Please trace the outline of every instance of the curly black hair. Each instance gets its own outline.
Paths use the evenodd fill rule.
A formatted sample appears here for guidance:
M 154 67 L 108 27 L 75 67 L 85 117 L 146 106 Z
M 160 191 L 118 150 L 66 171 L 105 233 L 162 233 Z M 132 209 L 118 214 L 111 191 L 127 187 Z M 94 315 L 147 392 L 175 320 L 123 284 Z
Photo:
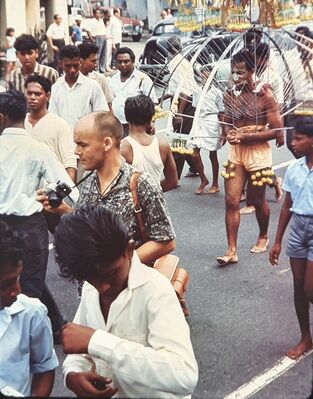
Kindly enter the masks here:
M 155 113 L 155 107 L 153 102 L 150 97 L 142 94 L 136 96 L 127 98 L 125 105 L 125 117 L 127 122 L 134 125 L 144 125 L 151 122 L 152 118 Z
M 127 248 L 129 240 L 127 229 L 121 219 L 115 214 L 110 211 L 99 206 L 89 205 L 84 205 L 71 214 L 63 216 L 55 232 L 55 255 L 60 271 L 60 275 L 71 280 L 87 280 L 90 278 L 95 278 L 99 273 L 99 271 L 104 269 L 124 254 Z
M 12 267 L 16 267 L 18 262 L 22 261 L 24 253 L 23 252 L 23 248 L 21 240 L 19 236 L 15 233 L 14 233 L 6 222 L 0 219 L 0 274 L 1 276 L 8 266 Z
M 19 91 L 11 89 L 5 92 L 0 93 L 0 113 L 7 116 L 12 122 L 19 122 L 24 121 L 27 111 L 27 106 L 26 99 L 23 93 Z

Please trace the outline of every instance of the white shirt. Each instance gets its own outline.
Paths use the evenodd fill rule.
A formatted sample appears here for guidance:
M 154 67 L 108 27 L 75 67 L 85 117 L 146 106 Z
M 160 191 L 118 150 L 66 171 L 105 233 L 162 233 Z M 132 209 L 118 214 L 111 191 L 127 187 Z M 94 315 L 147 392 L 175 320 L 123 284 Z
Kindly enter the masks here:
M 149 76 L 142 72 L 136 69 L 134 69 L 133 73 L 126 81 L 122 82 L 120 72 L 118 72 L 111 78 L 109 83 L 112 89 L 115 96 L 112 103 L 112 107 L 114 115 L 119 119 L 122 124 L 126 124 L 127 123 L 124 112 L 125 102 L 128 97 L 138 96 L 136 95 L 143 94 L 148 95 L 152 86 L 150 96 L 154 103 L 158 103 L 158 100 L 156 96 L 152 81 Z
M 106 35 L 107 33 L 107 29 L 102 18 L 99 19 L 93 18 L 90 22 L 88 29 L 93 37 L 98 36 Z
M 112 303 L 109 312 L 107 322 L 104 320 L 99 302 L 99 293 L 94 287 L 85 282 L 83 288 L 81 301 L 73 322 L 97 329 L 89 341 L 88 351 L 89 355 L 68 355 L 63 364 L 64 379 L 70 371 L 78 372 L 90 370 L 93 364 L 96 366 L 96 372 L 113 380 L 113 385 L 119 390 L 114 397 L 149 398 L 175 398 L 189 397 L 195 388 L 198 377 L 198 369 L 190 339 L 190 332 L 176 295 L 169 280 L 156 270 L 141 264 L 138 255 L 134 253 L 128 279 L 128 285 Z
M 59 179 L 72 187 L 74 184 L 66 171 L 46 145 L 35 140 L 31 136 L 25 129 L 15 128 L 6 128 L 0 137 L 0 174 L 1 178 L 0 191 L 0 214 L 10 215 L 27 216 L 31 215 L 42 210 L 42 204 L 36 201 L 36 190 L 44 186 L 43 178 L 46 183 L 52 182 L 56 183 Z M 79 194 L 76 188 L 70 195 L 76 202 Z
M 154 135 L 152 142 L 148 145 L 142 145 L 133 138 L 129 136 L 122 139 L 126 141 L 131 145 L 133 153 L 133 160 L 132 164 L 137 170 L 141 171 L 146 172 L 154 178 L 158 182 L 160 182 L 162 177 L 164 166 L 161 156 L 159 147 L 159 143 L 158 138 Z
M 58 360 L 53 347 L 53 342 L 51 326 L 46 307 L 37 299 L 20 294 L 17 299 L 10 307 L 6 307 L 0 311 L 0 389 L 7 385 L 10 386 L 27 397 L 31 396 L 31 385 L 32 375 L 47 372 L 53 370 L 58 367 Z
M 77 167 L 77 160 L 74 151 L 74 144 L 72 131 L 66 121 L 53 113 L 48 113 L 33 126 L 29 121 L 29 114 L 26 115 L 25 122 L 25 129 L 30 132 L 31 136 L 36 140 L 45 143 L 56 156 L 60 163 L 66 168 L 70 167 L 75 168 Z
M 52 23 L 49 27 L 46 33 L 47 36 L 57 40 L 64 39 L 66 39 L 65 38 L 67 34 L 65 25 L 62 23 L 59 24 L 59 25 L 55 23 Z
M 78 120 L 83 116 L 95 111 L 110 111 L 105 97 L 99 83 L 79 72 L 78 78 L 75 84 L 71 87 L 66 83 L 64 75 L 58 79 L 56 83 L 52 85 L 51 96 L 50 98 L 49 111 L 58 115 L 66 120 L 72 130 L 73 130 Z
M 113 15 L 110 20 L 111 24 L 111 29 L 113 44 L 121 43 L 122 41 L 122 30 L 123 24 L 121 20 L 117 17 L 114 15 Z
M 194 78 L 194 73 L 193 68 L 189 61 L 184 58 L 179 52 L 168 64 L 168 68 L 171 73 L 168 88 L 169 92 L 174 95 L 179 86 L 181 92 L 189 96 L 191 96 L 198 88 L 198 87 Z

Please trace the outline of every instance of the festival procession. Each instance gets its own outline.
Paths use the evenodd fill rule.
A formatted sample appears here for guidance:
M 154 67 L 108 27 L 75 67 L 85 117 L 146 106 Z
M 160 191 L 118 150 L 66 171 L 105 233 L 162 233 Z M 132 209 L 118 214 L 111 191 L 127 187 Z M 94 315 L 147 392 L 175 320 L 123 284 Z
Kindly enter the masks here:
M 309 0 L 183 0 L 177 1 L 1 0 L 0 79 L 0 397 L 200 398 L 313 398 L 312 328 L 310 304 L 313 300 L 313 2 Z

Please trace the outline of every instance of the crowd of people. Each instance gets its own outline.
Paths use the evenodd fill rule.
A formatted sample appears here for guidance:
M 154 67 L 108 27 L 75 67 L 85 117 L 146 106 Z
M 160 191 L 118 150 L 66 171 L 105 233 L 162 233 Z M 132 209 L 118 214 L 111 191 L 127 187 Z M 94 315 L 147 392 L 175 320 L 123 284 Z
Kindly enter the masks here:
M 58 361 L 52 345 L 61 343 L 67 356 L 63 366 L 65 385 L 79 397 L 190 397 L 198 381 L 198 368 L 191 342 L 189 328 L 171 282 L 152 266 L 160 258 L 176 249 L 176 234 L 163 193 L 177 187 L 185 159 L 189 164 L 191 174 L 199 174 L 201 181 L 195 194 L 203 194 L 208 184 L 200 154 L 201 149 L 209 150 L 213 173 L 213 182 L 207 194 L 219 193 L 217 152 L 227 141 L 230 149 L 225 173 L 225 201 L 228 250 L 216 260 L 222 266 L 238 263 L 237 238 L 240 220 L 239 203 L 247 183 L 247 205 L 254 207 L 260 233 L 251 253 L 264 253 L 269 246 L 268 231 L 270 211 L 262 178 L 276 181 L 272 173 L 272 150 L 268 141 L 275 140 L 277 146 L 284 145 L 280 87 L 265 81 L 268 60 L 264 63 L 255 57 L 256 51 L 268 52 L 263 43 L 254 39 L 231 57 L 229 83 L 223 94 L 217 84 L 212 86 L 201 106 L 201 123 L 195 127 L 191 119 L 200 100 L 200 93 L 213 70 L 213 65 L 202 65 L 200 82 L 196 82 L 193 69 L 181 53 L 181 44 L 177 38 L 170 38 L 168 67 L 171 73 L 166 96 L 172 100 L 179 89 L 177 112 L 173 119 L 173 128 L 195 133 L 193 156 L 173 156 L 169 142 L 155 135 L 155 106 L 158 102 L 152 80 L 135 66 L 135 55 L 130 48 L 120 46 L 122 40 L 109 33 L 110 15 L 95 9 L 92 29 L 88 33 L 91 43 L 82 42 L 79 17 L 71 37 L 75 44 L 65 44 L 65 33 L 60 14 L 56 15 L 46 34 L 55 56 L 52 68 L 38 63 L 39 45 L 33 36 L 25 34 L 15 38 L 11 29 L 7 33 L 8 62 L 6 91 L 0 94 L 0 180 L 0 389 L 15 390 L 27 396 L 50 396 L 53 386 L 54 374 Z M 293 360 L 312 348 L 308 309 L 313 297 L 312 217 L 313 117 L 297 118 L 291 146 L 299 158 L 287 171 L 283 186 L 285 194 L 274 245 L 270 251 L 270 262 L 277 265 L 283 236 L 289 220 L 293 219 L 287 250 L 294 278 L 295 306 L 302 335 L 300 343 L 286 353 Z M 62 277 L 79 282 L 80 303 L 72 324 L 66 321 L 46 283 L 49 239 L 49 230 L 54 236 L 56 260 Z M 132 176 L 140 170 L 137 190 L 140 210 L 134 208 Z M 109 80 L 104 73 L 113 66 L 117 70 Z M 138 220 L 138 211 L 143 216 L 144 232 Z M 15 69 L 13 54 L 21 65 Z M 112 62 L 109 47 L 113 52 Z

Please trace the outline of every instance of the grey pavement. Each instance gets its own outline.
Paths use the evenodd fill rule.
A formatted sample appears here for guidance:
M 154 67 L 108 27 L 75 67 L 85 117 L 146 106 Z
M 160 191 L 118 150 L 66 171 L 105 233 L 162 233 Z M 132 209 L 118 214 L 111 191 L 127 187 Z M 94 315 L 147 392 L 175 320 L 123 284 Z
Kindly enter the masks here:
M 191 337 L 199 367 L 199 381 L 194 394 L 194 398 L 223 398 L 251 379 L 274 365 L 299 338 L 299 331 L 294 310 L 292 280 L 287 257 L 283 255 L 278 268 L 273 268 L 268 261 L 268 254 L 250 254 L 249 249 L 255 242 L 257 235 L 257 225 L 254 214 L 242 216 L 239 237 L 239 264 L 222 268 L 216 265 L 215 257 L 224 253 L 226 246 L 224 219 L 224 195 L 223 188 L 219 194 L 197 196 L 192 194 L 198 183 L 198 178 L 186 178 L 182 177 L 179 188 L 165 194 L 177 235 L 177 248 L 175 253 L 180 256 L 180 264 L 190 271 L 190 284 L 186 297 L 191 313 L 188 321 L 191 331 Z M 312 360 L 311 355 L 254 396 L 256 398 L 306 398 L 310 394 L 312 375 Z M 49 264 L 48 282 L 67 319 L 71 321 L 77 305 L 75 286 L 56 276 L 56 268 L 52 255 Z M 275 201 L 274 190 L 268 190 L 267 195 L 271 209 L 270 237 L 273 242 L 281 204 Z M 274 151 L 274 165 L 293 158 L 285 147 Z M 63 388 L 59 370 L 53 393 L 56 397 L 70 394 Z M 227 158 L 227 147 L 218 152 L 221 163 Z M 211 177 L 207 152 L 203 152 L 203 156 L 210 179 Z M 63 359 L 61 348 L 56 346 L 59 359 Z M 285 169 L 279 169 L 278 175 L 284 176 Z

